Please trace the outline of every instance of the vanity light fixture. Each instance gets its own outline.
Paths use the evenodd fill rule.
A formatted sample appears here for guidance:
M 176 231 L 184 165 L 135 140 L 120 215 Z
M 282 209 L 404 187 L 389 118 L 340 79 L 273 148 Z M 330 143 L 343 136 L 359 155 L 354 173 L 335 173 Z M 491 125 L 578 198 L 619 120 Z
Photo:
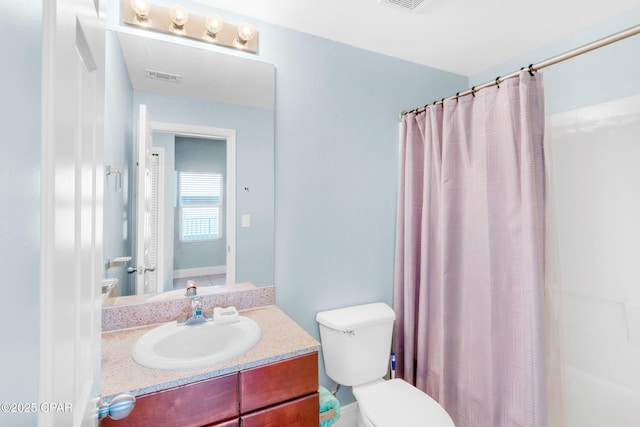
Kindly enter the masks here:
M 151 0 L 122 0 L 122 22 L 136 27 L 189 38 L 208 43 L 253 53 L 257 53 L 258 47 L 258 32 L 252 23 L 244 23 L 237 26 L 224 21 L 219 15 L 212 13 L 202 16 L 190 14 L 183 6 L 179 5 L 168 8 L 152 4 Z
M 172 23 L 172 28 L 171 26 L 172 31 L 176 32 L 180 32 L 184 30 L 184 26 L 189 20 L 189 15 L 187 11 L 184 7 L 180 5 L 176 5 L 169 9 L 169 17 Z
M 130 6 L 135 13 L 137 19 L 142 22 L 146 22 L 148 20 L 151 9 L 151 0 L 130 0 Z
M 224 22 L 220 16 L 216 14 L 212 13 L 213 14 L 208 14 L 205 18 L 206 35 L 211 38 L 215 39 L 217 35 L 224 27 Z
M 250 23 L 243 23 L 238 26 L 238 41 L 240 45 L 244 46 L 256 36 L 256 28 Z

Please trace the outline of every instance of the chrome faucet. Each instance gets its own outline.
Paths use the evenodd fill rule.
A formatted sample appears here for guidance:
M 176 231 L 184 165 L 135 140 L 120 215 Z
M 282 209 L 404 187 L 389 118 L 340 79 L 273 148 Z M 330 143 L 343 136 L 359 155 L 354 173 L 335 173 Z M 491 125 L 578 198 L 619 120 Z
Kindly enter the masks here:
M 185 296 L 190 297 L 191 299 L 191 307 L 186 318 L 180 318 L 177 322 L 184 325 L 194 323 L 209 321 L 211 316 L 207 316 L 203 313 L 201 297 L 197 293 L 197 284 L 193 281 L 188 281 Z
M 197 295 L 191 297 L 191 317 L 195 319 L 203 317 L 202 304 L 201 297 Z

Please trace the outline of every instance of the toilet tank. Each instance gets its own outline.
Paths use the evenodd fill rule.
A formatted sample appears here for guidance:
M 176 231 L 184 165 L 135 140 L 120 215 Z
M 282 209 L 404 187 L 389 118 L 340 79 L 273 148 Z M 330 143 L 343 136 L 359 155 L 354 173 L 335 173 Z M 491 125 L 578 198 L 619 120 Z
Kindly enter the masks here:
M 326 373 L 331 379 L 339 384 L 349 386 L 359 385 L 382 378 L 386 375 L 389 365 L 391 341 L 395 314 L 392 308 L 383 303 L 368 304 L 337 309 L 317 313 L 316 319 L 319 324 L 323 358 Z

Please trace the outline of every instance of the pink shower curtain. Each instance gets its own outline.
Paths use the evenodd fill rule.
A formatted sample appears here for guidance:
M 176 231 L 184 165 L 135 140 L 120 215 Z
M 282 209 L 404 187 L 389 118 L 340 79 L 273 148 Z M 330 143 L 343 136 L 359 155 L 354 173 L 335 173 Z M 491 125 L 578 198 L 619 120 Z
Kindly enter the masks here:
M 543 155 L 544 117 L 542 75 L 525 73 L 470 96 L 445 101 L 443 105 L 429 106 L 425 113 L 404 115 L 402 124 L 401 177 L 399 197 L 394 293 L 395 325 L 393 349 L 398 359 L 398 375 L 428 393 L 447 410 L 458 427 L 547 426 L 544 301 L 545 259 L 545 176 Z

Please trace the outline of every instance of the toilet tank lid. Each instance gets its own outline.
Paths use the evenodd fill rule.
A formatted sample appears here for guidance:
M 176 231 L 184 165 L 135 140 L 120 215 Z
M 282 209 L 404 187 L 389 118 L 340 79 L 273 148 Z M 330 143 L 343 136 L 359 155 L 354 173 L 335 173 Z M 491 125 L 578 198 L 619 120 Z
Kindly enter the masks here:
M 327 327 L 337 330 L 350 330 L 391 321 L 395 320 L 395 314 L 392 308 L 384 303 L 373 303 L 342 308 L 320 312 L 317 313 L 316 318 L 317 322 Z

